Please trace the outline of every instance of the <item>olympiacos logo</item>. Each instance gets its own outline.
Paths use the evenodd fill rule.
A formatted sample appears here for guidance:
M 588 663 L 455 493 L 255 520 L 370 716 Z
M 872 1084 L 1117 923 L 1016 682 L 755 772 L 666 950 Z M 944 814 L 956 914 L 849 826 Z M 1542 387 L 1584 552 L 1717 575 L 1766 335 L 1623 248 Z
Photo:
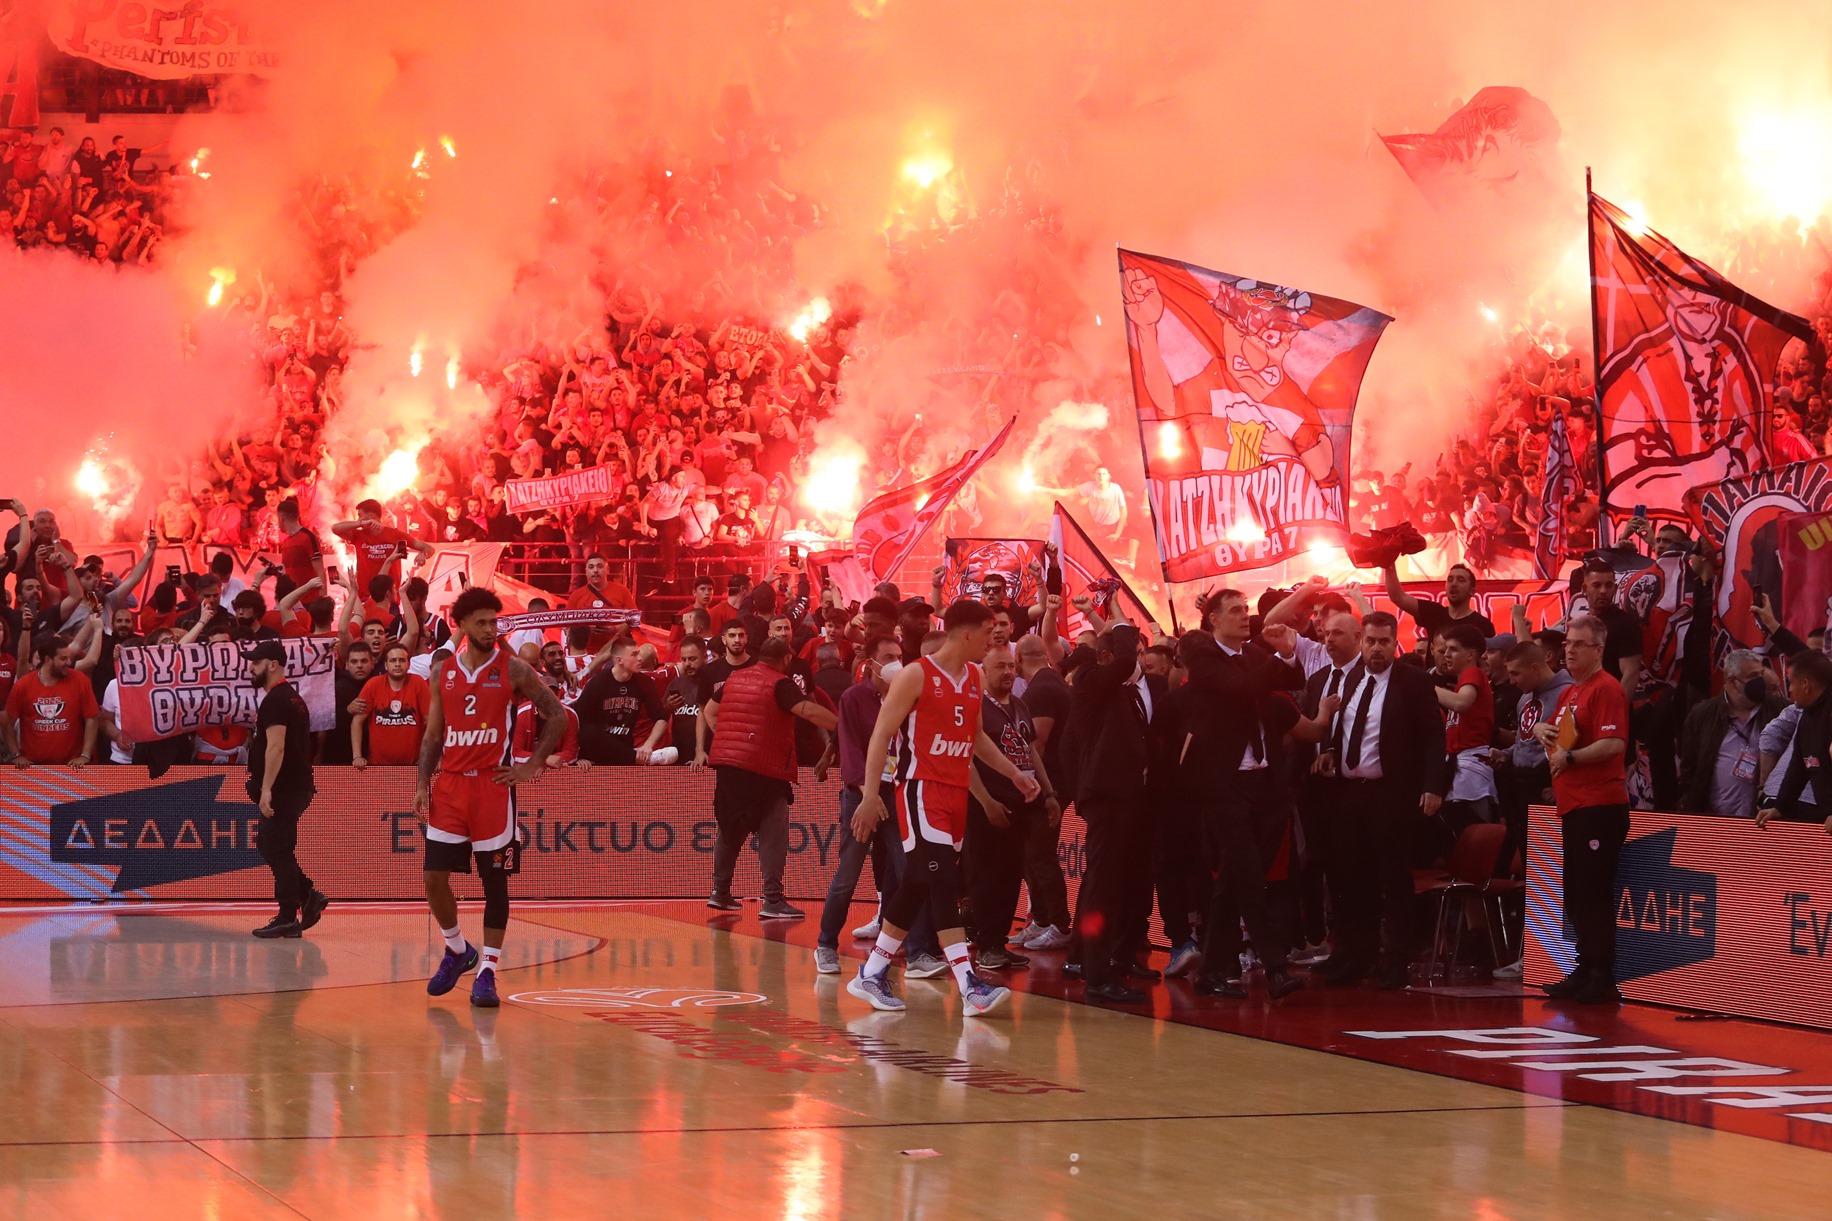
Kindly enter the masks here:
M 706 1009 L 764 1003 L 768 998 L 764 995 L 744 992 L 678 988 L 652 988 L 626 986 L 597 989 L 564 989 L 536 991 L 512 995 L 510 999 L 518 1003 L 599 1009 Z

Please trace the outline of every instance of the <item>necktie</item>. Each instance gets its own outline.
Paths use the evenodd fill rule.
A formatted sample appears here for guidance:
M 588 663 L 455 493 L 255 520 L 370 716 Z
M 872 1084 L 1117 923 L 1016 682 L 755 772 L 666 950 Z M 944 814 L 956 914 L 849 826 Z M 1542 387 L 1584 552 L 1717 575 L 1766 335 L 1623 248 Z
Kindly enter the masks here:
M 1375 690 L 1376 684 L 1374 676 L 1370 674 L 1364 677 L 1361 689 L 1361 697 L 1357 702 L 1353 724 L 1345 757 L 1346 768 L 1355 769 L 1360 763 L 1362 745 L 1367 723 L 1368 714 Z
M 1138 684 L 1132 684 L 1132 691 L 1133 701 L 1141 723 L 1149 724 L 1149 717 L 1143 696 L 1140 691 Z
M 1341 669 L 1331 667 L 1330 675 L 1323 698 L 1336 695 L 1340 692 L 1344 673 Z M 1334 738 L 1336 729 L 1340 723 L 1340 710 L 1336 714 L 1332 714 L 1330 729 L 1331 729 L 1330 737 Z

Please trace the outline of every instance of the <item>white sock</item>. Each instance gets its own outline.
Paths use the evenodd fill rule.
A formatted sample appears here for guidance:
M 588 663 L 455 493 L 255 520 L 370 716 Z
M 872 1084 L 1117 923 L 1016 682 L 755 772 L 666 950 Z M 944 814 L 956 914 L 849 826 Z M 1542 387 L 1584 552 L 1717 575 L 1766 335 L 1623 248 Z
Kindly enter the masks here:
M 971 959 L 969 943 L 962 941 L 942 948 L 963 995 L 967 992 L 971 982 Z
M 493 971 L 498 965 L 501 952 L 499 947 L 487 947 L 482 948 L 482 959 L 480 969 Z
M 441 930 L 447 949 L 456 954 L 462 954 L 465 949 L 465 941 L 462 935 L 460 926 L 456 925 L 449 929 L 443 928 Z
M 863 969 L 863 975 L 867 978 L 881 978 L 887 971 L 903 943 L 901 938 L 894 937 L 887 932 L 881 931 Z

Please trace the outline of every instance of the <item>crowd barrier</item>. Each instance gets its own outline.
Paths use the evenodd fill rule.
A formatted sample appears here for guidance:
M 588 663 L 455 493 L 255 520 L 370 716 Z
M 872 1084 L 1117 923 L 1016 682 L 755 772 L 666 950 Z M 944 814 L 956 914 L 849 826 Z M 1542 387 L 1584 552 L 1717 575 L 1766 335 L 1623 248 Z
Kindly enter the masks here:
M 259 812 L 245 797 L 243 770 L 180 766 L 151 781 L 143 767 L 94 767 L 82 770 L 38 768 L 0 773 L 0 900 L 165 899 L 258 900 L 272 897 L 271 877 L 253 845 Z M 713 773 L 683 768 L 633 767 L 551 772 L 518 791 L 519 810 L 529 840 L 513 893 L 524 898 L 703 898 L 711 889 Z M 415 768 L 372 767 L 366 770 L 319 769 L 317 794 L 300 825 L 298 858 L 317 886 L 338 900 L 415 900 L 423 896 L 421 832 L 412 812 Z M 793 899 L 818 900 L 827 893 L 843 832 L 838 824 L 840 784 L 802 783 L 792 806 L 785 891 Z M 1060 854 L 1073 897 L 1083 868 L 1083 826 L 1071 810 L 1065 817 Z M 749 849 L 741 856 L 735 887 L 739 895 L 757 896 L 762 884 L 755 854 Z M 474 877 L 454 876 L 455 887 L 463 897 L 478 897 Z M 868 865 L 856 894 L 869 900 L 875 885 Z
M 1708 1012 L 1832 1029 L 1832 970 L 1826 955 L 1832 940 L 1832 845 L 1821 823 L 1774 823 L 1759 831 L 1750 819 L 1635 811 L 1615 882 L 1618 983 L 1628 999 Z M 1573 969 L 1575 956 L 1562 905 L 1562 843 L 1556 810 L 1533 806 L 1529 823 L 1525 980 L 1531 986 L 1555 981 Z

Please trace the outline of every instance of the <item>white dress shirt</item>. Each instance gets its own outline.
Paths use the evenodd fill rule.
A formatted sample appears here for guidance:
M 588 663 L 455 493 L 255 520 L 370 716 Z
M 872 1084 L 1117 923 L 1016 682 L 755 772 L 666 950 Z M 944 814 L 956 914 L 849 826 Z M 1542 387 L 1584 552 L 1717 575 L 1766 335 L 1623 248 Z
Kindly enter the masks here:
M 1353 779 L 1369 780 L 1383 778 L 1380 750 L 1382 715 L 1392 672 L 1391 665 L 1377 675 L 1363 670 L 1361 678 L 1345 698 L 1341 710 L 1342 754 L 1338 761 L 1342 776 Z M 1355 766 L 1348 765 L 1348 752 L 1363 691 L 1369 683 L 1374 684 L 1374 693 L 1369 705 L 1360 743 L 1360 752 Z

